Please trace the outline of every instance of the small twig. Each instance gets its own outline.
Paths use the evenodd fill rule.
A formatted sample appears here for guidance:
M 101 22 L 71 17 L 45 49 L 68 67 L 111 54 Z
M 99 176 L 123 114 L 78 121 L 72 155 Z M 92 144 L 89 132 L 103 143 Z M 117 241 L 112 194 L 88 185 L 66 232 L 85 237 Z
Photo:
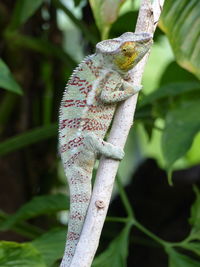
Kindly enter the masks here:
M 100 236 L 105 219 L 112 191 L 115 178 L 119 164 L 118 161 L 102 157 L 100 161 L 95 183 L 94 186 L 91 200 L 84 226 L 70 267 L 90 267 L 98 245 Z M 108 141 L 113 144 L 122 147 L 124 147 L 133 119 L 137 100 L 137 95 L 134 95 L 119 106 L 114 119 L 113 124 Z M 143 0 L 140 9 L 136 27 L 136 32 L 148 32 L 153 34 L 157 24 L 153 23 L 158 21 L 164 1 L 165 0 L 155 0 L 152 8 L 150 0 Z M 134 69 L 131 73 L 133 84 L 140 84 L 141 82 L 143 72 L 148 55 L 146 55 L 143 59 Z

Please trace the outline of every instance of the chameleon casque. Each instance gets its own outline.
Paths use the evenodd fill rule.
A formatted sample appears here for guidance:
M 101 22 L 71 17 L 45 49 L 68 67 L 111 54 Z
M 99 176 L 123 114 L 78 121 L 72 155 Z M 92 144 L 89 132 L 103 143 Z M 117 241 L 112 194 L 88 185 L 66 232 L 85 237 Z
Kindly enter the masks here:
M 103 140 L 112 120 L 116 107 L 117 103 L 128 98 L 140 90 L 141 86 L 135 86 L 130 83 L 129 71 L 142 59 L 149 49 L 152 43 L 152 36 L 147 33 L 137 33 L 127 32 L 116 38 L 102 41 L 96 44 L 96 53 L 89 56 L 84 59 L 74 71 L 66 87 L 61 104 L 59 120 L 59 148 L 66 176 L 68 180 L 70 192 L 70 209 L 67 240 L 64 256 L 60 266 L 65 267 L 69 267 L 73 256 L 80 236 L 91 195 L 91 180 L 93 168 L 97 155 L 101 154 L 107 157 L 119 160 L 123 159 L 124 153 L 122 149 Z

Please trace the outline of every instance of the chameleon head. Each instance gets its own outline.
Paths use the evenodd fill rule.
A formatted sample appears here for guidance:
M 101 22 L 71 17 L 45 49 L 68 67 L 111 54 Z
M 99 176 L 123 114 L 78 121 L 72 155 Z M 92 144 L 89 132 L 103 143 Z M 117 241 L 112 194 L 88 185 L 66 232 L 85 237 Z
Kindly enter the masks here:
M 97 52 L 99 51 L 103 54 L 106 59 L 107 63 L 111 66 L 111 68 L 120 72 L 125 73 L 134 67 L 143 57 L 146 54 L 150 47 L 153 41 L 152 42 L 152 37 L 153 36 L 148 33 L 137 33 L 127 32 L 117 38 L 103 41 L 97 44 Z

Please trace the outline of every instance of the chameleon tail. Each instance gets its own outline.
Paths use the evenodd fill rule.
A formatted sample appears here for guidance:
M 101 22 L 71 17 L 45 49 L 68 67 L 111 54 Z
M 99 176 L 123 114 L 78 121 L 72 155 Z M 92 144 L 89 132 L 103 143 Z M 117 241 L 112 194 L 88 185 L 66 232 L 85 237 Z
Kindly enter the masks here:
M 76 170 L 71 170 L 71 174 L 67 174 L 70 190 L 70 210 L 68 227 L 67 240 L 65 248 L 64 256 L 61 263 L 60 267 L 69 267 L 75 252 L 76 246 L 78 242 L 82 229 L 90 199 L 91 195 L 91 183 L 92 171 L 89 173 L 82 169 Z

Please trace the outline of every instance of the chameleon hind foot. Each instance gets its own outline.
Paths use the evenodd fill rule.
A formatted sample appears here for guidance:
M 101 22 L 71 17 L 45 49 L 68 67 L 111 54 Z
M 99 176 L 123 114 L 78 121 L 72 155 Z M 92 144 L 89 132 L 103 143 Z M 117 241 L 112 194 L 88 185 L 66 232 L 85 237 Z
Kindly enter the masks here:
M 97 136 L 93 133 L 87 133 L 85 136 L 86 147 L 91 150 L 95 152 L 95 153 L 99 153 L 107 157 L 119 160 L 122 160 L 124 156 L 124 152 L 123 149 L 110 143 L 103 140 Z

